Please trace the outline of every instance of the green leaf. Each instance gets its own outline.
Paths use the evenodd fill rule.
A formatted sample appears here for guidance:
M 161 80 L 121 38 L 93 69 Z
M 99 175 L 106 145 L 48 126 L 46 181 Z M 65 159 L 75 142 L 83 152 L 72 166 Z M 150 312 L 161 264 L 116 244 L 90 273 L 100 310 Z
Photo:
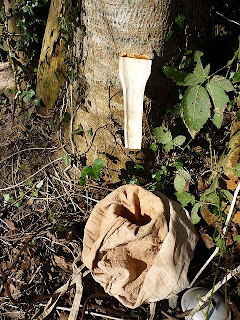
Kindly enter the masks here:
M 214 76 L 206 86 L 207 89 L 212 99 L 214 106 L 214 116 L 212 119 L 213 122 L 218 129 L 220 128 L 223 120 L 223 113 L 225 106 L 229 101 L 229 97 L 226 94 L 223 88 L 223 87 L 228 89 L 229 91 L 230 87 L 229 84 L 232 86 L 229 80 L 225 79 L 224 77 L 218 76 Z
M 232 80 L 234 84 L 240 81 L 240 72 L 236 72 L 233 76 Z
M 81 186 L 85 184 L 86 184 L 86 179 L 85 179 L 87 175 L 91 175 L 92 171 L 92 167 L 88 166 L 84 166 L 86 167 L 83 167 L 82 171 L 81 176 L 79 179 L 78 185 L 79 184 Z
M 94 160 L 92 168 L 92 172 L 90 174 L 92 178 L 98 180 L 100 176 L 100 173 L 104 165 L 103 160 L 99 158 Z
M 214 75 L 210 82 L 212 81 L 213 82 L 223 89 L 227 92 L 234 91 L 234 88 L 230 80 L 229 80 L 224 77 L 219 75 L 215 75 L 215 77 Z
M 178 145 L 176 146 L 180 146 L 183 145 L 186 139 L 186 137 L 182 135 L 179 135 L 173 139 L 173 144 Z
M 79 129 L 74 130 L 73 133 L 73 134 L 78 135 L 79 135 L 84 131 L 82 125 L 80 124 L 78 128 Z
M 9 195 L 11 194 L 3 194 L 4 202 L 4 207 L 8 204 L 13 202 L 15 200 Z
M 24 93 L 20 96 L 22 97 L 24 102 L 27 104 L 29 104 L 32 99 L 32 98 L 35 94 L 34 90 L 30 89 L 30 90 L 23 92 Z
M 179 15 L 179 16 L 175 18 L 175 22 L 176 22 L 180 30 L 182 30 L 184 28 L 185 20 L 185 16 L 183 15 Z
M 38 191 L 40 190 L 36 189 L 32 194 L 33 197 L 38 197 Z
M 217 204 L 218 202 L 218 197 L 215 191 L 211 188 L 210 188 L 206 190 L 205 191 L 202 195 L 201 194 L 200 201 L 205 202 L 209 202 L 213 204 Z
M 183 85 L 184 83 L 185 77 L 186 79 L 187 73 L 185 72 L 179 71 L 172 67 L 166 66 L 164 66 L 163 69 L 163 71 L 168 78 L 172 78 L 175 83 L 179 85 Z
M 169 152 L 172 148 L 173 150 L 173 145 L 174 147 L 173 142 L 174 141 L 170 141 L 170 142 L 164 145 L 163 148 L 166 152 Z
M 143 166 L 139 164 L 135 164 L 134 168 L 138 170 L 141 170 L 139 169 L 144 170 L 144 167 Z
M 176 160 L 175 165 L 178 170 L 182 170 L 183 168 L 183 162 L 180 160 Z
M 194 204 L 195 200 L 195 197 L 189 193 L 185 191 L 180 192 L 182 193 L 176 192 L 175 194 L 177 198 L 177 199 L 181 204 L 184 208 L 188 203 L 190 203 Z
M 166 131 L 166 130 L 162 125 L 161 127 L 157 127 L 153 129 L 153 134 L 158 143 L 166 144 L 172 141 L 172 136 L 170 131 Z
M 209 97 L 205 88 L 201 86 L 195 86 L 193 87 L 189 87 L 186 91 L 184 96 L 182 99 L 183 119 L 188 128 L 188 129 L 193 139 L 195 136 L 207 121 L 210 116 L 210 109 L 211 103 Z
M 166 42 L 171 38 L 174 32 L 171 30 L 170 30 L 166 36 L 165 41 Z
M 137 178 L 136 177 L 132 177 L 128 182 L 128 184 L 138 185 L 139 183 Z
M 232 202 L 233 198 L 233 195 L 231 194 L 232 193 L 227 190 L 221 190 L 221 193 L 230 201 L 228 202 Z
M 24 192 L 20 190 L 19 193 L 20 198 L 23 198 L 24 196 Z
M 204 69 L 201 62 L 201 58 L 203 54 L 201 51 L 196 51 L 194 55 L 194 60 L 196 63 L 193 73 L 187 75 L 184 82 L 184 86 L 195 86 L 203 82 L 207 79 L 210 69 L 210 65 L 207 65 Z
M 181 193 L 183 192 L 186 185 L 186 181 L 183 176 L 182 176 L 178 174 L 175 176 L 174 183 L 174 188 L 175 188 L 177 192 Z
M 183 170 L 179 170 L 178 173 L 180 175 L 187 181 L 191 180 L 191 176 L 187 171 Z
M 68 166 L 69 164 L 70 157 L 68 155 L 64 155 L 62 158 L 62 159 L 64 162 L 65 166 Z
M 199 209 L 201 208 L 202 204 L 203 203 L 195 203 L 192 209 L 192 214 L 197 214 Z
M 150 149 L 154 151 L 155 152 L 156 152 L 158 148 L 156 142 L 154 142 L 150 145 Z
M 197 213 L 193 213 L 191 216 L 191 220 L 193 224 L 195 224 L 199 223 L 199 222 L 201 219 L 198 215 Z
M 234 241 L 238 242 L 240 245 L 240 235 L 235 236 L 233 237 Z
M 236 177 L 240 177 L 240 163 L 237 163 L 236 168 L 236 169 L 235 173 Z
M 34 99 L 33 103 L 34 101 L 34 105 L 39 106 L 40 106 L 41 100 L 39 99 Z

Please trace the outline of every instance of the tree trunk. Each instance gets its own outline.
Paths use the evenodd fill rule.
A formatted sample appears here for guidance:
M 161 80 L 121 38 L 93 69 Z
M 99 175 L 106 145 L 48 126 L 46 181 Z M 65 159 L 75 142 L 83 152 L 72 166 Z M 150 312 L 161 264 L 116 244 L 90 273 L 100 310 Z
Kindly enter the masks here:
M 3 62 L 5 63 L 0 63 L 0 92 L 6 92 L 10 89 L 14 88 L 15 87 L 15 83 L 14 74 L 9 62 Z
M 84 136 L 74 135 L 74 141 L 77 147 L 77 152 L 88 150 L 87 157 L 89 165 L 97 155 L 113 160 L 106 161 L 111 175 L 123 168 L 126 162 L 135 158 L 124 147 L 122 134 L 124 117 L 123 102 L 123 96 L 119 78 L 119 56 L 137 57 L 141 56 L 149 60 L 161 56 L 163 52 L 164 40 L 172 21 L 171 6 L 171 1 L 167 0 L 160 1 L 126 0 L 121 1 L 113 0 L 90 1 L 86 0 L 82 4 L 83 8 L 82 13 L 83 24 L 86 28 L 86 33 L 83 39 L 81 57 L 81 74 L 86 79 L 84 102 L 73 91 L 73 105 L 75 109 L 75 115 L 73 125 L 73 131 L 82 126 L 84 131 Z M 143 149 L 147 142 L 147 135 L 145 130 L 143 141 Z M 88 134 L 89 131 L 95 133 L 94 137 Z M 150 79 L 149 83 L 155 84 Z M 142 157 L 139 153 L 137 157 Z M 146 122 L 146 116 L 143 121 Z
M 181 2 L 181 6 L 185 5 L 192 19 L 193 6 L 195 16 L 199 11 L 199 4 L 202 0 L 193 3 L 188 0 L 177 1 L 173 0 L 152 0 L 148 1 L 140 0 L 82 0 L 79 18 L 81 26 L 76 27 L 73 40 L 73 48 L 68 47 L 73 53 L 76 70 L 78 77 L 69 85 L 62 109 L 71 114 L 71 120 L 64 130 L 65 142 L 69 142 L 72 154 L 81 155 L 86 155 L 87 164 L 91 165 L 96 157 L 100 157 L 104 159 L 112 180 L 116 180 L 121 169 L 125 167 L 126 162 L 139 159 L 146 158 L 148 149 L 144 148 L 149 144 L 148 138 L 152 135 L 149 129 L 153 123 L 156 126 L 162 108 L 169 99 L 169 82 L 162 81 L 160 71 L 163 65 L 173 56 L 177 49 L 174 37 L 166 45 L 165 38 L 177 14 L 177 5 Z M 122 56 L 152 59 L 152 72 L 147 84 L 143 120 L 143 132 L 142 153 L 130 153 L 128 149 L 124 149 L 123 134 L 124 111 L 123 106 L 123 95 L 119 77 L 119 58 Z M 44 102 L 47 108 L 52 108 L 56 100 L 60 85 L 56 80 L 56 69 L 63 70 L 64 62 L 62 55 L 62 49 L 58 50 L 60 42 L 55 33 L 58 19 L 51 12 L 62 4 L 62 0 L 52 0 L 50 11 L 45 34 L 38 72 L 38 79 L 37 92 Z M 61 10 L 55 10 L 60 16 Z

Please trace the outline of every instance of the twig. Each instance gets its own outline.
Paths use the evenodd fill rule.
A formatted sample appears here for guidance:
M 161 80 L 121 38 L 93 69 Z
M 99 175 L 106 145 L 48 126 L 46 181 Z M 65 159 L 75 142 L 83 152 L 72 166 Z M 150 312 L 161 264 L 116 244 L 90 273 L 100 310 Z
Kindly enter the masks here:
M 239 183 L 234 193 L 233 199 L 231 205 L 227 218 L 225 222 L 225 225 L 223 229 L 223 236 L 225 236 L 230 222 L 233 211 L 237 198 L 238 194 L 240 190 L 240 183 Z M 217 254 L 219 251 L 219 247 L 217 247 L 209 258 L 197 274 L 192 281 L 189 286 L 189 288 L 191 288 L 201 274 L 212 260 Z
M 203 297 L 200 300 L 196 307 L 192 310 L 187 318 L 189 320 L 191 320 L 195 314 L 199 311 L 200 311 L 204 304 L 208 301 L 212 294 L 213 294 L 224 284 L 230 279 L 234 276 L 240 273 L 240 266 L 239 266 L 233 270 L 230 271 L 226 277 L 225 277 L 216 284 L 213 289 L 209 290 L 209 292 Z
M 20 153 L 27 152 L 27 151 L 40 150 L 54 150 L 58 149 L 59 147 L 44 148 L 36 147 L 32 147 L 34 148 L 29 148 L 21 150 L 18 151 L 8 156 L 0 161 L 0 163 L 1 163 Z M 65 147 L 63 146 L 61 147 L 60 148 L 61 148 Z
M 226 19 L 226 20 L 235 24 L 239 26 L 240 26 L 240 23 L 237 22 L 233 20 L 228 18 L 219 12 L 217 10 L 216 13 L 217 14 L 221 16 Z
M 14 185 L 10 186 L 9 187 L 0 189 L 0 191 L 4 191 L 8 190 L 13 189 L 20 186 L 28 181 L 33 177 L 46 168 L 54 163 L 59 161 L 63 159 L 62 158 L 61 156 L 60 158 L 58 158 L 45 165 L 40 169 L 26 179 Z

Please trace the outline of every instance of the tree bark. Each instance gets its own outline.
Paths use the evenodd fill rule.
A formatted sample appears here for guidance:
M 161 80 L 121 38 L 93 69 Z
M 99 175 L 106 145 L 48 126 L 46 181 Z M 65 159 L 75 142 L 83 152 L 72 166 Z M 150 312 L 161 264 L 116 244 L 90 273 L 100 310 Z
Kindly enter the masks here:
M 75 110 L 75 115 L 73 125 L 73 131 L 81 125 L 84 130 L 84 136 L 74 135 L 74 141 L 77 147 L 77 152 L 81 153 L 88 149 L 87 158 L 89 165 L 97 154 L 106 159 L 109 158 L 115 161 L 106 161 L 112 177 L 125 166 L 126 161 L 135 160 L 134 156 L 129 154 L 129 150 L 125 150 L 122 136 L 124 115 L 122 90 L 119 79 L 119 56 L 140 57 L 151 59 L 162 56 L 165 37 L 173 20 L 172 7 L 171 1 L 167 0 L 160 1 L 156 0 L 149 1 L 137 0 L 109 0 L 93 1 L 84 0 L 82 4 L 82 21 L 86 28 L 86 34 L 83 38 L 82 46 L 80 71 L 86 82 L 86 86 L 84 101 L 78 99 L 77 95 L 73 91 L 73 103 Z M 143 140 L 143 149 L 147 142 L 147 126 L 145 122 L 145 132 Z M 94 138 L 86 133 L 90 130 L 95 134 Z M 154 81 L 149 80 L 150 85 L 154 85 Z M 137 157 L 143 157 L 139 153 Z
M 3 62 L 5 63 L 0 63 L 0 91 L 6 92 L 8 90 L 15 87 L 15 83 L 14 74 L 12 69 L 9 63 L 10 62 Z
M 180 2 L 182 7 L 186 6 L 186 17 L 190 16 L 189 23 L 193 27 L 193 16 L 199 15 L 199 3 L 204 0 L 196 0 L 192 5 L 190 0 L 152 0 L 148 1 L 140 0 L 82 0 L 79 16 L 81 26 L 76 27 L 72 48 L 67 48 L 73 52 L 77 79 L 69 85 L 62 109 L 70 113 L 71 117 L 70 123 L 64 126 L 64 135 L 65 143 L 71 146 L 70 151 L 77 155 L 86 155 L 87 164 L 91 165 L 96 157 L 100 157 L 104 159 L 112 180 L 116 181 L 120 170 L 125 167 L 126 162 L 146 158 L 149 151 L 147 147 L 151 135 L 150 128 L 159 124 L 159 117 L 162 109 L 171 98 L 169 93 L 171 86 L 167 80 L 163 81 L 160 71 L 163 65 L 173 57 L 177 47 L 174 38 L 165 43 L 165 38 L 177 14 L 177 7 Z M 119 78 L 119 58 L 122 56 L 152 59 L 152 68 L 151 75 L 147 83 L 143 121 L 143 133 L 142 152 L 133 154 L 124 148 L 123 137 L 123 123 L 124 119 L 123 96 Z M 64 62 L 63 49 L 59 40 L 58 18 L 62 13 L 61 0 L 52 0 L 42 50 L 38 71 L 38 77 L 37 92 L 46 105 L 45 113 L 54 106 L 63 78 L 57 83 L 56 79 L 56 72 L 64 75 Z M 79 134 L 73 134 L 80 128 L 84 130 Z

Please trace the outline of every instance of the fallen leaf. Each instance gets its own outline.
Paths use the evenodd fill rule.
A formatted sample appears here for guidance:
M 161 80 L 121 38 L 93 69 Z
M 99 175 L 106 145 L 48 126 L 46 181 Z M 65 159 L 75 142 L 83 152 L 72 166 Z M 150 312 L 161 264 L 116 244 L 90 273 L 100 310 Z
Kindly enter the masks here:
M 198 191 L 205 191 L 208 187 L 203 181 L 202 177 L 200 176 L 199 175 L 197 179 L 198 187 Z
M 233 314 L 233 318 L 236 320 L 240 320 L 240 312 L 237 307 L 232 301 L 228 300 L 227 302 L 230 307 Z
M 56 265 L 62 269 L 66 272 L 71 272 L 72 270 L 72 263 L 68 262 L 66 262 L 64 258 L 61 256 L 54 255 L 54 258 Z
M 15 227 L 14 223 L 7 219 L 4 219 L 4 220 L 8 227 L 11 231 L 17 232 L 18 229 Z
M 28 131 L 27 130 L 25 126 L 21 124 L 18 124 L 19 129 L 24 132 Z
M 200 231 L 200 235 L 205 244 L 208 249 L 210 249 L 214 247 L 215 245 L 212 238 L 207 234 L 204 233 Z
M 237 223 L 240 227 L 240 211 L 236 212 L 236 214 L 234 216 L 232 221 L 235 223 Z
M 212 213 L 208 210 L 206 206 L 202 206 L 200 209 L 203 219 L 205 220 L 208 225 L 212 225 L 216 222 L 219 221 L 219 218 L 217 217 Z

